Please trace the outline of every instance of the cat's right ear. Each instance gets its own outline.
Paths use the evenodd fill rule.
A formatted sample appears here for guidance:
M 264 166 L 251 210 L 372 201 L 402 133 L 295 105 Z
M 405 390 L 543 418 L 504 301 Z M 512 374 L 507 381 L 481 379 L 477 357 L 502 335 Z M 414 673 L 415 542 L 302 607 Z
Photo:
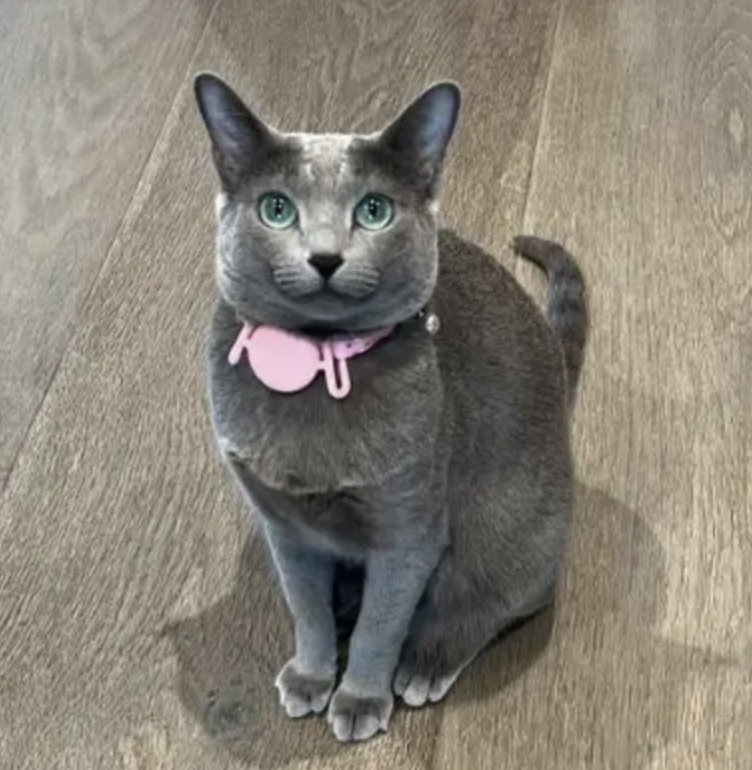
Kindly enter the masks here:
M 421 94 L 382 132 L 378 141 L 381 146 L 405 159 L 413 167 L 417 175 L 426 177 L 432 195 L 440 174 L 447 148 L 455 129 L 461 104 L 461 91 L 456 83 L 449 81 L 437 82 Z
M 276 143 L 272 130 L 249 109 L 238 95 L 221 78 L 209 73 L 201 73 L 194 79 L 194 91 L 199 110 L 211 139 L 214 161 L 224 189 L 230 193 L 236 190 L 247 176 L 254 160 L 269 150 Z

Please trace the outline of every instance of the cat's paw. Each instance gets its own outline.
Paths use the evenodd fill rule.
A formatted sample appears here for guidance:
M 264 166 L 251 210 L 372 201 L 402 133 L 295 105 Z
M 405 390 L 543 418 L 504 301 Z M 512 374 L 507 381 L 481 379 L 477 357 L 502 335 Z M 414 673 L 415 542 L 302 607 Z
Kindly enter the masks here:
M 363 741 L 370 739 L 380 732 L 387 731 L 393 708 L 393 694 L 388 691 L 377 695 L 358 692 L 342 683 L 335 693 L 329 706 L 328 721 L 337 739 L 342 742 Z
M 327 671 L 315 672 L 306 672 L 302 671 L 293 657 L 281 670 L 275 682 L 275 686 L 279 693 L 280 702 L 289 717 L 297 719 L 313 713 L 318 714 L 323 712 L 329 703 L 335 684 L 336 673 Z
M 419 670 L 414 663 L 403 662 L 398 667 L 393 686 L 394 691 L 409 707 L 418 708 L 430 703 L 436 703 L 443 699 L 454 684 L 461 673 L 462 668 L 452 672 L 442 674 L 435 671 L 425 670 Z

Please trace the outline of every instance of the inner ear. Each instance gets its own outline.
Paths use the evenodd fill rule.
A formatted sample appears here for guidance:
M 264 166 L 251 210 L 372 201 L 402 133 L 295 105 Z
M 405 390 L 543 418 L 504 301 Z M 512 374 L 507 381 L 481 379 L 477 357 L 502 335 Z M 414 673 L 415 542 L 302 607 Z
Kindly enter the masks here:
M 213 156 L 222 184 L 228 192 L 233 192 L 248 175 L 255 161 L 272 150 L 278 143 L 275 132 L 251 111 L 237 94 L 221 78 L 209 73 L 201 73 L 194 80 L 194 91 L 199 110 L 212 142 Z
M 435 174 L 439 172 L 456 125 L 461 104 L 461 93 L 458 86 L 451 82 L 441 82 L 435 84 L 426 90 L 405 109 L 381 134 L 379 142 L 382 146 L 405 157 L 412 159 L 417 165 L 428 165 Z

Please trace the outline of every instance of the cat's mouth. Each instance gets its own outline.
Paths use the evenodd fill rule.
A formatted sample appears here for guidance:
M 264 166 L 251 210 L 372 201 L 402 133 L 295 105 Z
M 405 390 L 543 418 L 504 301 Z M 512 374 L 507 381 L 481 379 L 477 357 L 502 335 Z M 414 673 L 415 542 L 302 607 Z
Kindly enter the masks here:
M 348 294 L 330 285 L 319 286 L 316 291 L 300 295 L 284 294 L 291 316 L 298 316 L 297 328 L 302 332 L 315 337 L 324 337 L 339 333 L 347 333 L 352 330 L 351 325 L 365 313 L 371 316 L 372 295 L 360 296 Z
M 345 303 L 349 304 L 365 302 L 375 293 L 377 286 L 368 286 L 367 288 L 362 286 L 338 285 L 331 282 L 322 283 L 316 286 L 302 286 L 291 289 L 287 287 L 279 287 L 283 294 L 293 301 L 298 301 L 311 304 L 320 303 L 325 305 Z
M 310 291 L 303 291 L 301 286 L 281 286 L 279 281 L 261 282 L 250 278 L 242 280 L 220 280 L 220 293 L 240 319 L 252 324 L 266 324 L 314 338 L 322 339 L 361 333 L 400 323 L 417 312 L 425 302 L 404 284 L 393 291 L 380 291 L 379 285 L 366 296 L 354 296 L 340 285 L 324 285 L 320 282 Z
M 284 266 L 273 270 L 272 274 L 275 283 L 280 291 L 292 300 L 323 301 L 363 301 L 375 293 L 379 285 L 379 274 L 372 270 L 347 270 L 327 278 Z

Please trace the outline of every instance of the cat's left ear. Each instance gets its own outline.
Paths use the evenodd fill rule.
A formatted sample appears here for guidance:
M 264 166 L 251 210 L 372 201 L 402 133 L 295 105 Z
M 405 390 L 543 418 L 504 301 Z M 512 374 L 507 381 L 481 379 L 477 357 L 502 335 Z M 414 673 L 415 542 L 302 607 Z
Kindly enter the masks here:
M 455 82 L 445 81 L 436 83 L 427 89 L 408 106 L 380 135 L 378 144 L 426 169 L 433 175 L 438 176 L 450 141 L 456 125 L 461 105 L 461 90 Z

